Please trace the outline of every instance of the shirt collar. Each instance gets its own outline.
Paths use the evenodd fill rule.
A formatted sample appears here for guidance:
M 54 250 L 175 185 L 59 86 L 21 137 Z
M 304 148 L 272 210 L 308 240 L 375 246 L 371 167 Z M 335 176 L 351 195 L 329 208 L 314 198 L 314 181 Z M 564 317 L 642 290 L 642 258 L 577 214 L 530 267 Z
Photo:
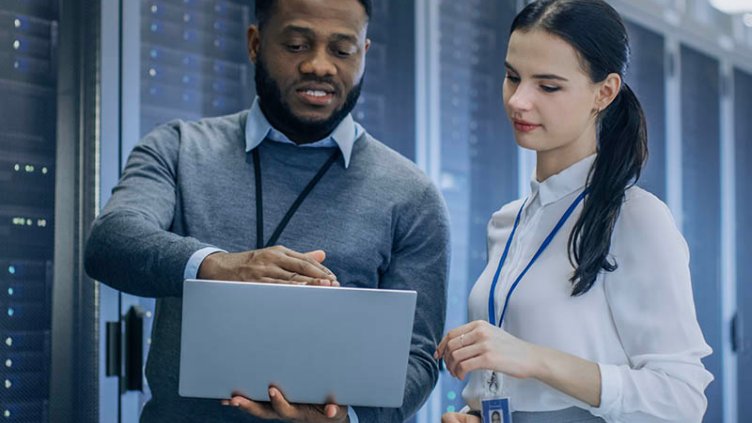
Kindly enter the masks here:
M 568 167 L 559 173 L 548 178 L 542 182 L 538 182 L 536 178 L 536 170 L 534 170 L 531 179 L 531 193 L 530 198 L 534 197 L 536 193 L 539 195 L 541 205 L 544 206 L 563 198 L 568 195 L 584 187 L 587 181 L 588 174 L 597 155 L 593 154 Z
M 296 145 L 293 141 L 271 125 L 261 110 L 258 97 L 256 97 L 250 110 L 247 117 L 245 130 L 246 146 L 246 152 L 253 150 L 266 139 L 277 142 Z M 333 131 L 330 135 L 318 141 L 300 146 L 302 148 L 306 148 L 339 147 L 343 156 L 345 168 L 349 166 L 350 159 L 355 141 L 363 134 L 364 129 L 355 121 L 349 113 Z

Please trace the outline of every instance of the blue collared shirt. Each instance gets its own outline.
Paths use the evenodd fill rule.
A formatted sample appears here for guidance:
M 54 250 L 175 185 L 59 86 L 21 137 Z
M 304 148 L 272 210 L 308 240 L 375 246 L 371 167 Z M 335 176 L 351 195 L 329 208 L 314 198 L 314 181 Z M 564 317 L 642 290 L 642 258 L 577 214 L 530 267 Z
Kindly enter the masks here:
M 298 145 L 272 126 L 261 110 L 257 96 L 247 116 L 245 130 L 246 152 L 250 152 L 265 140 L 296 145 Z M 299 148 L 329 148 L 337 146 L 341 151 L 345 168 L 348 168 L 354 144 L 364 131 L 363 127 L 353 120 L 352 114 L 348 114 L 333 131 L 330 135 L 323 139 L 312 143 L 300 145 Z M 218 248 L 208 247 L 197 251 L 189 258 L 184 271 L 184 279 L 193 279 L 197 277 L 199 267 L 205 258 L 212 253 L 226 251 Z M 348 406 L 348 415 L 351 423 L 358 423 L 358 418 L 353 408 Z
M 245 130 L 246 146 L 246 152 L 250 152 L 266 139 L 273 141 L 289 144 L 297 144 L 271 125 L 261 110 L 259 105 L 258 98 L 256 98 L 248 114 Z M 338 146 L 341 150 L 344 161 L 345 169 L 349 166 L 350 159 L 355 141 L 361 136 L 364 131 L 361 125 L 354 121 L 351 114 L 348 114 L 340 123 L 329 136 L 321 140 L 312 143 L 300 145 L 301 148 L 317 148 Z

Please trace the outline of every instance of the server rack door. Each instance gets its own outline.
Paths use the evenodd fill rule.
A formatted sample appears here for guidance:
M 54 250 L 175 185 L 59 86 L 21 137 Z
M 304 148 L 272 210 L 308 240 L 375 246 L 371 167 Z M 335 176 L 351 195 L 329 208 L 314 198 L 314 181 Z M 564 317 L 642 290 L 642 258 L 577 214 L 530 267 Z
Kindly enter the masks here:
M 51 354 L 51 295 L 53 262 L 56 132 L 56 48 L 58 9 L 57 1 L 6 1 L 0 4 L 0 98 L 0 173 L 0 308 L 0 418 L 10 421 L 48 421 Z
M 367 35 L 372 44 L 366 55 L 366 65 L 361 95 L 356 107 L 353 111 L 353 118 L 363 126 L 371 135 L 411 160 L 415 160 L 415 39 L 414 35 L 415 9 L 413 2 L 394 0 L 379 0 L 373 2 L 373 9 Z
M 738 400 L 738 418 L 740 422 L 752 420 L 752 403 L 746 399 L 752 398 L 752 264 L 750 260 L 752 249 L 749 242 L 752 237 L 752 192 L 746 182 L 752 179 L 752 121 L 749 114 L 752 109 L 752 75 L 737 69 L 734 73 L 735 100 L 734 109 L 735 134 L 736 210 L 736 265 L 737 311 L 735 326 L 735 336 L 732 340 L 738 359 L 737 366 Z
M 720 80 L 718 61 L 691 48 L 682 45 L 681 52 L 681 96 L 682 100 L 681 117 L 682 149 L 682 210 L 683 232 L 690 248 L 692 281 L 698 319 L 706 339 L 715 352 L 703 360 L 706 367 L 716 378 L 707 389 L 708 407 L 705 418 L 707 422 L 723 422 L 723 391 L 721 353 L 723 346 L 721 338 L 721 317 L 720 238 L 721 219 L 720 208 Z
M 664 37 L 635 23 L 627 22 L 627 27 L 629 34 L 632 53 L 630 65 L 626 77 L 626 81 L 636 94 L 642 105 L 647 121 L 649 159 L 638 184 L 666 202 L 666 127 L 665 66 Z

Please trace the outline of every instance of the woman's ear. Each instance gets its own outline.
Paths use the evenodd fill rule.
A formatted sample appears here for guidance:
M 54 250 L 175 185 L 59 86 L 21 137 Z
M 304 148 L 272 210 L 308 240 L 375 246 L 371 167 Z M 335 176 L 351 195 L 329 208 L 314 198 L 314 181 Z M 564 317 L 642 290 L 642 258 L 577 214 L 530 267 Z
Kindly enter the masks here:
M 612 73 L 607 76 L 605 80 L 599 83 L 599 87 L 596 96 L 594 107 L 598 112 L 605 110 L 614 100 L 618 95 L 621 89 L 622 83 L 622 79 L 620 75 L 616 73 Z

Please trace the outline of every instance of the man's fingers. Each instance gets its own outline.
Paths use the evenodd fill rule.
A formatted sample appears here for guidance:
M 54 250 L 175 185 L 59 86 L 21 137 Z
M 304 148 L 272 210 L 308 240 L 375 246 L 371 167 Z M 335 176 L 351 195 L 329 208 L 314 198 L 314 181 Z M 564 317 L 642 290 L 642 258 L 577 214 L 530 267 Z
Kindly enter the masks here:
M 319 286 L 339 286 L 339 282 L 335 280 L 317 278 L 313 278 L 305 276 L 300 275 L 296 273 L 291 273 L 287 272 L 289 273 L 286 278 L 290 283 L 297 284 L 301 284 Z
M 323 279 L 332 280 L 336 279 L 332 273 L 314 260 L 309 258 L 304 255 L 294 256 L 289 253 L 280 257 L 278 263 L 277 263 L 279 267 L 286 271 L 299 274 L 303 276 L 319 279 Z
M 333 404 L 327 404 L 324 409 L 326 417 L 329 418 L 333 418 L 337 416 L 337 412 L 339 411 L 339 407 L 337 405 Z
M 322 250 L 314 250 L 303 254 L 307 256 L 319 263 L 323 263 L 326 259 L 326 255 L 324 251 Z
M 304 262 L 317 269 L 323 273 L 323 277 L 333 280 L 337 279 L 333 272 L 321 263 L 326 257 L 325 252 L 321 250 L 317 250 L 307 253 L 301 253 L 288 249 L 284 249 L 286 255 L 290 257 Z M 319 257 L 321 261 L 317 260 Z
M 291 420 L 298 419 L 298 413 L 297 409 L 288 402 L 284 397 L 282 393 L 278 389 L 274 387 L 270 387 L 269 392 L 270 402 L 271 406 L 278 415 L 284 419 Z
M 265 419 L 279 419 L 280 416 L 276 413 L 272 407 L 268 405 L 250 400 L 242 396 L 234 395 L 229 401 L 229 405 L 238 407 L 252 415 Z
M 288 283 L 293 282 L 310 284 L 311 285 L 318 285 L 320 280 L 328 280 L 330 279 L 322 277 L 323 273 L 310 267 L 304 270 L 297 265 L 302 262 L 285 256 L 278 261 L 276 265 L 268 266 L 263 270 L 263 277 L 274 279 Z
M 339 286 L 339 282 L 323 279 L 311 278 L 284 271 L 280 271 L 276 272 L 271 272 L 269 277 L 258 278 L 257 282 L 265 283 L 278 284 L 309 285 L 314 286 Z
M 277 269 L 269 272 L 268 276 L 285 282 L 286 283 L 316 285 L 330 285 L 331 281 L 328 279 L 324 279 L 310 276 L 296 272 L 283 269 Z

